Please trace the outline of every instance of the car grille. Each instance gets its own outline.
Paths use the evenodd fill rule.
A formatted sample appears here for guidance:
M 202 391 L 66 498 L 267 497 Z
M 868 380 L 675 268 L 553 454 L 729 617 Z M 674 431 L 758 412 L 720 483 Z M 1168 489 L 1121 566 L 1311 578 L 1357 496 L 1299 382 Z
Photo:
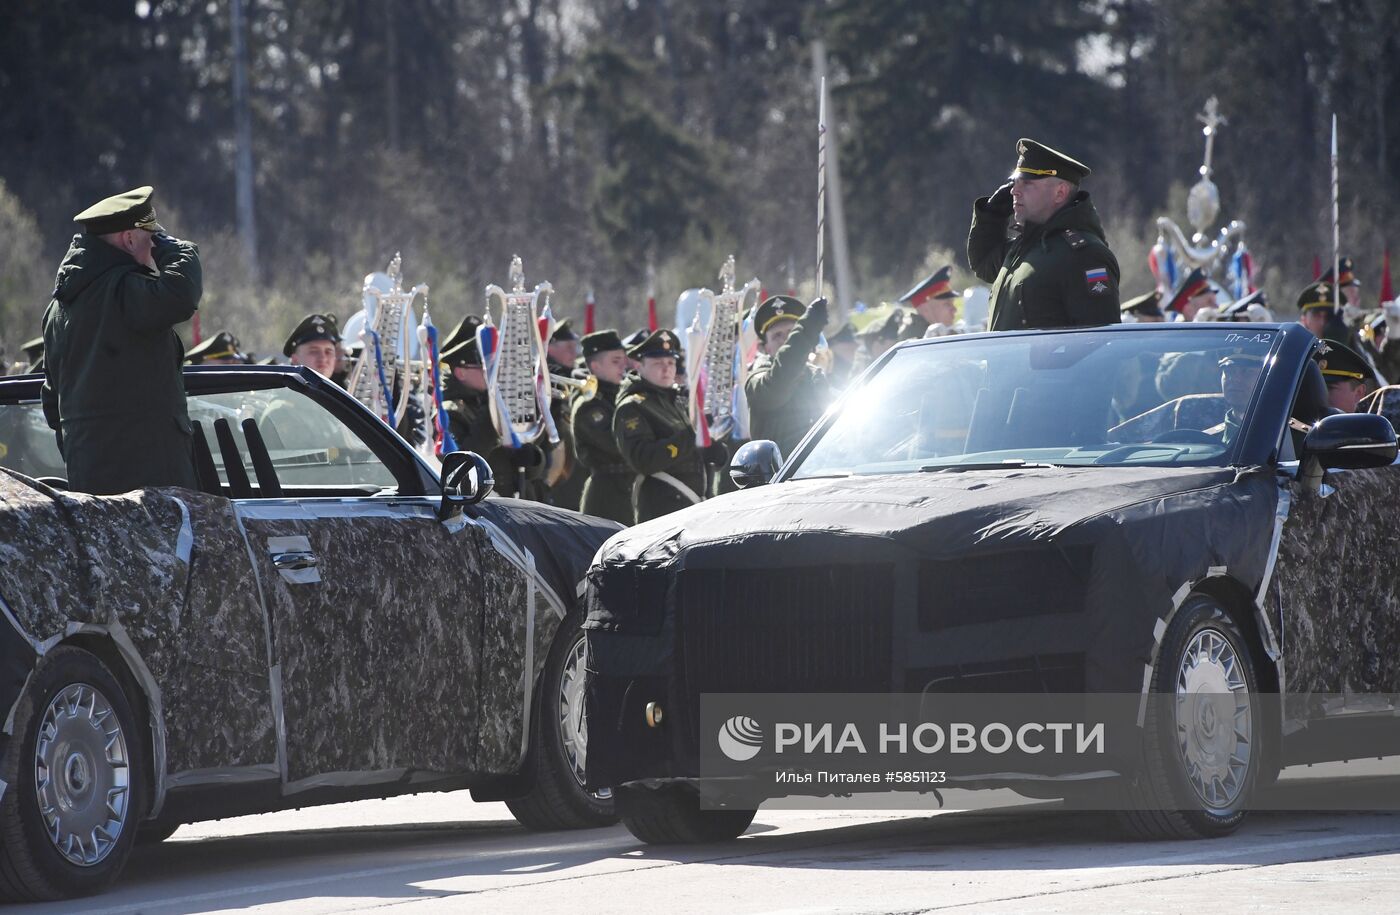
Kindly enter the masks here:
M 695 701 L 704 692 L 877 692 L 891 689 L 893 573 L 888 563 L 787 569 L 687 570 L 681 574 L 681 630 L 686 690 Z

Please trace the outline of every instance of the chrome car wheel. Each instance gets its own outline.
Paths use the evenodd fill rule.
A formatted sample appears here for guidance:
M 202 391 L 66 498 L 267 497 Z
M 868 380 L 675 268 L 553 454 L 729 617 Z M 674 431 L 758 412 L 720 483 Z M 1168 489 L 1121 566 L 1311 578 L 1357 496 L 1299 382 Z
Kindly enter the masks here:
M 1245 788 L 1255 744 L 1250 689 L 1242 664 L 1231 641 L 1220 631 L 1208 627 L 1195 634 L 1182 654 L 1176 677 L 1175 719 L 1178 743 L 1188 783 L 1207 808 L 1221 809 L 1233 806 Z
M 72 683 L 56 695 L 45 710 L 38 729 L 33 763 L 37 802 L 44 830 L 60 855 L 74 865 L 88 867 L 101 863 L 116 845 L 127 822 L 130 800 L 131 763 L 125 734 L 118 717 L 107 697 L 87 683 Z
M 564 752 L 577 783 L 583 785 L 586 762 L 587 734 L 587 724 L 584 700 L 584 683 L 587 653 L 585 639 L 579 637 L 571 648 L 564 664 L 560 680 L 559 713 L 559 724 Z

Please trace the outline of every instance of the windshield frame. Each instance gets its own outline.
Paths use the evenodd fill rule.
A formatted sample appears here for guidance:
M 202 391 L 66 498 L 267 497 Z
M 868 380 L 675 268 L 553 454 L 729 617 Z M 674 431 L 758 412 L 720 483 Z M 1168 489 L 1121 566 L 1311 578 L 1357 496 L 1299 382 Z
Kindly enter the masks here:
M 1277 462 L 1282 431 L 1306 358 L 1318 342 L 1311 332 L 1296 323 L 1193 322 L 1189 324 L 1124 324 L 1036 330 L 987 332 L 904 341 L 886 351 L 860 375 L 827 410 L 790 455 L 784 455 L 784 464 L 772 482 L 792 480 L 805 460 L 838 419 L 848 398 L 859 397 L 865 386 L 902 353 L 925 346 L 965 345 L 973 341 L 1090 333 L 1163 333 L 1272 334 L 1262 374 L 1246 411 L 1241 434 L 1222 463 L 1212 462 L 1211 466 L 1252 466 Z M 1199 471 L 1199 464 L 1117 464 L 1104 466 L 1156 466 Z M 829 473 L 815 472 L 809 479 L 833 476 Z

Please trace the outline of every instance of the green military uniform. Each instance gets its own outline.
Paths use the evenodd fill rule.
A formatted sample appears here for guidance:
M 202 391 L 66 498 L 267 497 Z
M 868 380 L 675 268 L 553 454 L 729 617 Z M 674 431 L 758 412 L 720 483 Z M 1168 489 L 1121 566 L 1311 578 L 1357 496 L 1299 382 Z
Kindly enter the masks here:
M 182 376 L 183 345 L 173 326 L 192 317 L 202 294 L 202 272 L 196 245 L 165 236 L 150 203 L 152 188 L 144 187 L 100 202 L 74 218 L 85 230 L 74 237 L 58 272 L 52 299 L 43 318 L 46 364 L 42 406 L 64 456 L 71 490 L 108 495 L 146 486 L 177 486 L 198 489 L 192 454 L 192 440 Z M 152 270 L 99 236 L 134 229 L 156 233 Z
M 1328 340 L 1323 342 L 1315 353 L 1314 357 L 1328 386 L 1352 383 L 1362 385 L 1370 385 L 1374 389 L 1380 387 L 1373 368 L 1360 353 L 1342 344 Z
M 596 379 L 592 390 L 577 396 L 572 405 L 571 422 L 576 470 L 587 474 L 582 493 L 580 510 L 588 514 L 608 518 L 630 526 L 635 520 L 631 491 L 637 476 L 623 458 L 613 434 L 613 422 L 620 385 Z M 608 330 L 586 335 L 582 342 L 584 359 L 603 352 L 624 349 L 616 331 Z
M 634 485 L 632 500 L 638 524 L 698 502 L 705 495 L 706 479 L 702 454 L 695 441 L 695 431 L 689 419 L 685 394 L 677 387 L 662 388 L 636 376 L 629 376 L 620 387 L 614 416 L 613 432 L 619 452 L 628 465 L 641 477 Z M 665 355 L 679 357 L 680 341 L 672 331 L 664 329 L 654 333 L 627 353 L 633 359 Z
M 549 497 L 553 505 L 579 511 L 589 471 L 575 460 L 574 431 L 572 424 L 572 413 L 576 395 L 571 391 L 565 396 L 551 396 L 551 412 L 560 440 L 555 446 L 547 451 L 551 464 L 563 461 L 562 475 L 550 486 Z M 579 337 L 572 329 L 570 318 L 559 321 L 548 343 L 578 341 Z M 575 378 L 575 367 L 547 358 L 549 374 L 567 378 Z
M 341 424 L 324 410 L 308 410 L 301 401 L 290 398 L 279 398 L 258 416 L 259 431 L 271 453 L 328 451 L 327 460 L 335 460 L 339 452 L 351 445 Z M 322 340 L 338 345 L 341 340 L 338 330 L 338 323 L 333 315 L 314 313 L 303 318 L 284 341 L 283 353 L 290 357 L 301 344 Z M 228 335 L 235 351 L 238 343 Z
M 44 372 L 44 340 L 42 336 L 27 341 L 21 345 L 21 350 L 25 355 L 27 363 L 26 373 L 38 374 Z
M 761 339 L 770 327 L 783 320 L 798 320 L 784 345 L 773 356 L 762 352 L 756 357 L 745 381 L 745 390 L 750 412 L 750 434 L 753 439 L 769 439 L 777 444 L 784 458 L 788 457 L 825 410 L 830 398 L 830 385 L 824 373 L 808 363 L 808 357 L 815 350 L 826 319 L 826 302 L 820 299 L 805 309 L 797 299 L 787 296 L 772 296 L 756 309 L 754 327 Z
M 992 283 L 989 329 L 993 331 L 1111 324 L 1119 322 L 1119 264 L 1106 242 L 1103 228 L 1087 192 L 1079 190 L 1044 223 L 1027 225 L 1015 240 L 1007 238 L 1012 202 L 1008 184 L 993 195 L 977 199 L 968 240 L 968 259 L 973 272 L 985 282 Z M 1089 173 L 1088 166 L 1024 137 L 1017 145 L 1020 158 L 1011 178 L 1025 180 L 1056 176 L 1077 186 Z

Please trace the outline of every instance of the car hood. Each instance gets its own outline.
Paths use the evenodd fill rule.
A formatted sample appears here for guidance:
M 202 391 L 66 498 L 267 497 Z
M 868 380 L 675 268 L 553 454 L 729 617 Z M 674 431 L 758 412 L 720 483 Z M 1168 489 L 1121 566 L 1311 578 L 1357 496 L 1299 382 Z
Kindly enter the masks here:
M 623 529 L 616 522 L 536 502 L 494 496 L 472 507 L 471 514 L 499 528 L 514 542 L 532 553 L 537 571 L 570 609 L 574 607 L 580 583 L 599 548 L 608 538 Z
M 842 560 L 864 540 L 876 551 L 898 545 L 928 558 L 948 558 L 974 551 L 994 551 L 1019 543 L 1052 539 L 1075 526 L 1141 504 L 1152 514 L 1192 508 L 1249 472 L 1229 468 L 1059 467 L 889 475 L 791 481 L 731 494 L 637 526 L 610 539 L 599 556 L 605 561 L 667 562 L 686 552 L 688 566 L 733 560 L 737 554 L 758 555 L 771 562 L 776 547 L 802 563 Z M 1201 499 L 1175 499 L 1182 494 L 1201 494 Z

